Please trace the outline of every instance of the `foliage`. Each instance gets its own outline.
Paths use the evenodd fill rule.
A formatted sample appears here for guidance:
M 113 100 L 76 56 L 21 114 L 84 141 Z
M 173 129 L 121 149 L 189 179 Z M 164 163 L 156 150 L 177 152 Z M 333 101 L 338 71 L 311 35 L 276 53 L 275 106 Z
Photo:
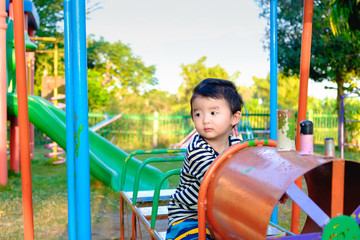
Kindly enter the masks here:
M 40 21 L 40 28 L 36 30 L 36 36 L 46 37 L 44 36 L 50 37 L 63 38 L 63 32 L 60 26 L 63 24 L 63 0 L 51 0 L 53 1 L 45 0 L 33 0 L 33 2 L 39 15 Z
M 350 35 L 356 31 L 360 31 L 360 0 L 333 0 L 330 4 L 331 7 L 330 12 L 330 25 L 332 30 L 335 35 L 340 33 Z
M 111 97 L 108 92 L 102 85 L 100 81 L 97 80 L 101 77 L 101 73 L 97 72 L 90 69 L 88 71 L 88 95 L 91 97 L 88 97 L 88 105 L 90 110 L 105 110 L 105 108 L 108 104 L 110 100 Z
M 123 98 L 115 93 L 114 97 L 109 103 L 107 109 L 109 112 L 116 113 L 122 112 L 127 113 L 138 113 L 145 114 L 157 112 L 160 113 L 165 113 L 176 112 L 177 100 L 175 95 L 170 93 L 166 91 L 161 91 L 156 89 L 152 89 L 142 94 L 134 93 L 130 94 Z
M 97 81 L 96 86 L 100 87 L 100 85 L 105 89 L 111 97 L 111 104 L 118 107 L 125 106 L 129 107 L 139 100 L 133 97 L 139 96 L 144 93 L 157 84 L 157 80 L 154 75 L 156 69 L 154 65 L 146 66 L 139 56 L 134 55 L 130 47 L 124 44 L 120 41 L 113 43 L 106 41 L 102 36 L 99 40 L 95 40 L 93 36 L 89 36 L 87 41 L 88 47 L 88 53 L 87 58 L 88 70 L 91 75 L 91 81 Z M 96 98 L 97 93 L 89 91 L 89 99 Z M 89 104 L 89 109 L 94 109 L 97 107 Z
M 355 145 L 360 145 L 360 97 L 356 97 L 358 98 L 345 98 L 344 101 L 344 119 L 351 120 L 356 120 L 354 121 L 349 121 L 344 123 L 345 130 L 348 134 L 347 133 L 347 138 L 346 142 L 351 143 Z M 360 150 L 360 146 L 356 149 Z
M 63 78 L 65 74 L 64 53 L 64 34 L 63 21 L 64 17 L 63 6 L 63 0 L 32 0 L 35 6 L 39 16 L 40 22 L 40 27 L 36 31 L 36 37 L 52 37 L 56 38 L 59 50 L 58 69 L 58 76 Z M 48 76 L 54 76 L 54 53 L 36 53 L 34 84 L 34 95 L 41 95 L 41 86 L 43 77 Z M 100 2 L 92 0 L 87 0 L 87 15 L 100 8 Z M 49 42 L 37 41 L 38 49 L 52 51 L 54 48 L 54 44 Z
M 297 109 L 298 103 L 299 82 L 299 78 L 296 76 L 287 76 L 279 72 L 278 77 L 278 90 L 277 88 L 278 95 L 278 108 L 287 109 Z M 269 109 L 270 105 L 270 76 L 269 73 L 266 79 L 264 79 L 253 77 L 254 84 L 253 89 L 254 94 L 253 98 L 258 100 L 261 106 L 261 107 Z
M 56 37 L 59 48 L 58 71 L 58 76 L 63 77 L 65 73 L 64 64 L 64 36 L 62 27 L 63 21 L 63 0 L 48 1 L 50 0 L 33 0 L 33 2 L 39 15 L 40 23 L 40 28 L 36 30 L 36 37 Z M 36 53 L 35 69 L 34 84 L 34 95 L 41 95 L 41 89 L 42 81 L 43 77 L 48 76 L 54 76 L 54 54 L 49 52 L 50 53 Z M 37 41 L 38 49 L 51 51 L 54 50 L 54 44 L 49 42 Z
M 36 35 L 43 37 L 47 36 L 48 37 L 55 37 L 62 40 L 60 42 L 64 42 L 63 38 L 64 36 L 63 30 L 64 18 L 64 11 L 63 0 L 33 0 L 33 2 L 39 15 L 40 21 L 40 29 L 36 29 Z M 92 0 L 86 0 L 86 10 L 87 18 L 93 12 L 101 8 L 100 1 Z
M 336 83 L 338 92 L 337 99 L 339 104 L 341 95 L 343 95 L 345 91 L 352 92 L 357 86 L 356 78 L 360 77 L 360 31 L 355 32 L 350 39 L 343 35 L 333 35 L 330 26 L 330 0 L 322 1 L 314 1 L 311 57 L 310 76 L 313 80 L 320 82 L 325 80 Z M 278 66 L 281 71 L 288 75 L 299 75 L 300 67 L 300 57 L 302 34 L 303 1 L 292 1 L 280 0 L 278 4 Z M 269 19 L 269 1 L 261 0 L 256 0 L 262 8 L 261 16 Z M 264 46 L 268 47 L 269 38 L 267 38 Z M 266 32 L 269 33 L 269 25 Z
M 53 54 L 54 48 L 54 44 L 50 42 L 37 41 L 38 49 L 43 50 L 50 51 L 45 53 L 36 53 L 35 69 L 34 80 L 34 95 L 41 95 L 42 85 L 43 78 L 47 76 L 55 76 L 54 67 L 54 52 Z M 65 76 L 65 69 L 64 48 L 58 48 L 58 65 L 57 63 L 58 76 L 64 78 Z
M 309 97 L 308 100 L 308 104 L 307 109 L 311 109 L 313 112 L 324 113 L 329 113 L 336 114 L 336 106 L 337 104 L 336 99 L 326 97 L 325 99 L 318 99 L 313 97 Z
M 156 69 L 154 65 L 146 66 L 139 56 L 134 55 L 130 47 L 119 41 L 112 43 L 105 41 L 103 37 L 96 41 L 93 36 L 89 36 L 87 41 L 88 49 L 88 60 L 87 64 L 89 69 L 102 73 L 102 77 L 101 81 L 104 87 L 108 89 L 117 88 L 123 88 L 124 94 L 133 93 L 140 93 L 148 87 L 153 86 L 157 84 L 157 79 L 153 76 Z
M 234 82 L 239 76 L 240 72 L 238 71 L 230 75 L 226 72 L 226 70 L 219 65 L 212 67 L 207 67 L 205 64 L 207 57 L 202 57 L 194 63 L 185 65 L 183 63 L 181 66 L 183 71 L 182 71 L 181 75 L 183 78 L 183 82 L 178 90 L 179 108 L 178 110 L 185 111 L 190 111 L 189 103 L 192 93 L 193 88 L 198 84 L 205 78 L 217 78 L 229 80 Z

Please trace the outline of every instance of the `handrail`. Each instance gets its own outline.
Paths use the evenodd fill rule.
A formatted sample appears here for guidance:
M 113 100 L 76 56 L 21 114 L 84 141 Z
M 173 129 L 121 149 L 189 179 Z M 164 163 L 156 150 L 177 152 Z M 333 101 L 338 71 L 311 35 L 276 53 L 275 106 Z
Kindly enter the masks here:
M 91 127 L 90 130 L 94 132 L 107 125 L 115 121 L 121 117 L 122 117 L 123 113 L 120 113 L 115 116 L 109 119 L 104 119 L 106 120 L 102 121 L 99 123 Z
M 166 157 L 150 158 L 143 161 L 139 167 L 137 172 L 135 176 L 133 192 L 133 196 L 132 203 L 134 205 L 136 204 L 139 187 L 140 180 L 140 176 L 142 171 L 147 164 L 157 162 L 179 162 L 184 160 L 184 157 L 182 156 L 177 156 L 173 157 Z
M 161 187 L 164 181 L 171 176 L 176 175 L 180 175 L 181 171 L 181 169 L 174 169 L 165 173 L 156 186 L 155 189 L 154 193 L 152 210 L 151 217 L 151 228 L 155 229 L 155 225 L 157 216 L 158 207 L 159 203 L 159 198 Z
M 136 155 L 147 154 L 158 154 L 175 153 L 179 153 L 186 152 L 186 149 L 154 149 L 152 150 L 137 150 L 132 152 L 128 155 L 124 161 L 124 164 L 121 178 L 120 187 L 120 191 L 123 191 L 123 187 L 125 183 L 125 179 L 127 168 L 128 163 L 131 158 Z

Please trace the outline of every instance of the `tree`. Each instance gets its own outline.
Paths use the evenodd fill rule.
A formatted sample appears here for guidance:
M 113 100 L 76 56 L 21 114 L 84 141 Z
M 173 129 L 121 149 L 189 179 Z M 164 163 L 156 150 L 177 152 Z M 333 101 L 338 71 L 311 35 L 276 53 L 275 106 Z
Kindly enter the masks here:
M 89 69 L 87 73 L 88 73 L 88 105 L 89 109 L 94 110 L 101 110 L 103 111 L 107 108 L 111 98 L 111 96 L 107 90 L 103 87 L 101 83 L 98 79 L 101 78 L 101 74 L 98 72 Z
M 207 57 L 202 57 L 197 61 L 193 64 L 181 65 L 183 72 L 180 74 L 183 78 L 183 82 L 178 91 L 178 97 L 180 106 L 178 110 L 188 111 L 189 113 L 190 109 L 189 103 L 192 93 L 192 91 L 196 85 L 200 83 L 203 79 L 208 78 L 217 78 L 229 80 L 234 82 L 239 76 L 241 72 L 237 71 L 230 76 L 226 71 L 226 70 L 219 65 L 212 67 L 207 67 L 205 64 Z
M 63 0 L 55 0 L 51 1 L 47 0 L 33 0 L 33 2 L 39 15 L 40 23 L 40 28 L 36 30 L 36 36 L 46 37 L 44 36 L 60 38 L 61 36 L 63 39 L 63 29 L 60 27 L 63 22 Z
M 279 72 L 278 81 L 278 107 L 282 109 L 296 109 L 298 102 L 298 96 L 299 78 L 296 76 L 287 76 Z M 266 79 L 258 78 L 254 76 L 253 79 L 254 83 L 253 90 L 254 93 L 253 98 L 256 99 L 261 99 L 261 107 L 270 108 L 270 77 L 269 73 Z
M 333 34 L 330 25 L 330 13 L 332 1 L 328 0 L 314 0 L 313 21 L 312 42 L 311 53 L 310 78 L 318 82 L 327 81 L 336 83 L 337 87 L 337 104 L 338 116 L 340 116 L 340 104 L 341 96 L 346 92 L 351 92 L 357 87 L 357 83 L 356 79 L 360 77 L 360 30 L 354 30 L 351 35 Z M 295 75 L 299 75 L 302 31 L 303 1 L 280 0 L 278 3 L 278 68 L 285 74 L 290 76 Z M 255 0 L 262 9 L 261 17 L 269 19 L 269 1 L 263 0 Z M 269 48 L 269 38 L 266 38 L 264 46 Z M 269 36 L 269 27 L 266 28 L 267 36 Z M 342 0 L 337 0 L 334 2 L 339 2 Z
M 55 37 L 58 45 L 59 53 L 58 76 L 64 77 L 65 73 L 64 65 L 64 34 L 63 21 L 64 17 L 63 4 L 63 0 L 33 0 L 33 2 L 39 15 L 40 23 L 39 29 L 37 29 L 35 33 L 37 37 Z M 40 95 L 41 91 L 42 78 L 47 75 L 53 76 L 54 70 L 54 54 L 49 54 L 42 53 L 36 55 L 35 68 L 35 84 L 34 95 Z M 102 7 L 99 7 L 100 2 L 92 0 L 87 0 L 87 8 L 86 12 L 89 14 L 94 11 Z M 54 50 L 54 45 L 53 43 L 37 41 L 38 49 L 47 50 Z
M 350 35 L 356 31 L 360 30 L 360 0 L 334 0 L 331 2 L 330 17 L 330 25 L 332 30 L 335 35 L 340 33 Z
M 63 43 L 64 29 L 63 30 L 64 11 L 63 0 L 33 0 L 33 2 L 39 15 L 40 21 L 40 28 L 36 30 L 36 35 L 43 37 L 47 36 L 50 37 L 55 37 L 59 39 L 61 38 Z M 88 18 L 89 14 L 101 8 L 100 1 L 92 0 L 86 0 L 86 13 Z
M 88 71 L 91 71 L 92 81 L 97 81 L 107 92 L 112 97 L 112 101 L 122 101 L 129 105 L 133 101 L 135 96 L 139 96 L 147 91 L 157 84 L 157 80 L 154 76 L 156 69 L 154 65 L 146 66 L 139 56 L 136 56 L 132 51 L 130 47 L 119 41 L 112 43 L 108 42 L 102 36 L 99 40 L 95 40 L 93 36 L 90 36 L 87 41 L 88 47 L 87 61 L 88 67 Z M 93 97 L 93 94 L 98 94 L 89 91 L 89 99 Z M 111 105 L 117 105 L 119 104 L 113 103 Z
M 99 40 L 95 40 L 93 34 L 87 38 L 87 64 L 88 68 L 101 73 L 101 83 L 106 89 L 122 88 L 125 93 L 140 93 L 146 90 L 147 87 L 156 85 L 158 82 L 154 76 L 156 69 L 155 65 L 146 66 L 139 56 L 137 56 L 132 52 L 131 48 L 120 41 L 113 43 L 108 42 L 101 36 Z

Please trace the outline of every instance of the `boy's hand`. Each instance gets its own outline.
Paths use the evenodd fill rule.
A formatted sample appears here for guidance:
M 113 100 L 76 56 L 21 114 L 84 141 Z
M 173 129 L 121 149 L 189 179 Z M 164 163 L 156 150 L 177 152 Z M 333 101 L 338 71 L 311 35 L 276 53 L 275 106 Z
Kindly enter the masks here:
M 286 194 L 282 194 L 284 195 L 280 198 L 279 203 L 284 204 L 286 203 L 289 198 L 289 196 L 285 193 Z

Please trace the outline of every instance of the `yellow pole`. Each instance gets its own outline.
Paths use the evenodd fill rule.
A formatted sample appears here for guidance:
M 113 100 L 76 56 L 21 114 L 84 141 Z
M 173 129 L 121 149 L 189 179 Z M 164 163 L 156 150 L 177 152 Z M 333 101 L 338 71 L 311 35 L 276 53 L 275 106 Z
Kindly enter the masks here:
M 52 37 L 31 37 L 30 39 L 34 41 L 39 41 L 54 42 L 54 49 L 53 51 L 45 50 L 38 50 L 35 52 L 42 53 L 53 53 L 54 55 L 54 94 L 53 96 L 54 98 L 53 103 L 54 101 L 54 106 L 57 107 L 58 105 L 58 99 L 57 101 L 58 93 L 57 83 L 58 71 L 58 46 L 56 40 L 56 38 Z M 54 155 L 52 159 L 55 160 L 57 159 L 56 152 L 57 154 L 57 145 L 54 141 L 53 143 L 53 151 Z
M 54 42 L 54 106 L 57 107 L 58 103 L 57 97 L 58 97 L 57 79 L 58 73 L 58 46 L 56 42 Z M 56 154 L 58 149 L 57 148 L 57 144 L 54 144 L 53 150 L 54 154 L 53 160 L 56 160 L 57 158 Z

